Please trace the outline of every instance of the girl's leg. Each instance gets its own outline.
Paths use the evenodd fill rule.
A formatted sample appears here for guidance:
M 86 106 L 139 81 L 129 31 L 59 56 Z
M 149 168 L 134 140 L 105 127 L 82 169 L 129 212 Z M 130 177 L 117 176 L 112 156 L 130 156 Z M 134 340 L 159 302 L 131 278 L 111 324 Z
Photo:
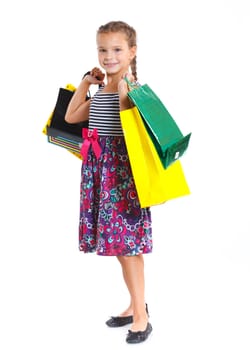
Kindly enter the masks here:
M 139 331 L 143 331 L 146 329 L 148 321 L 148 317 L 145 306 L 145 291 L 144 268 L 144 259 L 142 254 L 135 256 L 119 256 L 117 257 L 122 266 L 123 276 L 129 292 L 131 299 L 131 303 L 129 307 L 126 311 L 129 311 L 133 316 L 133 323 L 130 329 L 135 332 Z

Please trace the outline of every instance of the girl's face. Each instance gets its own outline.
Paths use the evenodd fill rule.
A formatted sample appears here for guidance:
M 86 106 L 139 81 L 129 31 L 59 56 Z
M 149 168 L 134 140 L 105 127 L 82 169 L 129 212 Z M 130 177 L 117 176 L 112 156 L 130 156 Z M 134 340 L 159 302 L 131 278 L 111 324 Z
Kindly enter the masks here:
M 136 48 L 135 46 L 131 48 L 128 45 L 125 34 L 119 32 L 101 33 L 97 35 L 97 40 L 98 56 L 99 62 L 102 68 L 106 71 L 107 75 L 112 75 L 117 74 L 121 75 L 127 72 L 129 68 L 131 60 L 135 57 L 136 52 Z

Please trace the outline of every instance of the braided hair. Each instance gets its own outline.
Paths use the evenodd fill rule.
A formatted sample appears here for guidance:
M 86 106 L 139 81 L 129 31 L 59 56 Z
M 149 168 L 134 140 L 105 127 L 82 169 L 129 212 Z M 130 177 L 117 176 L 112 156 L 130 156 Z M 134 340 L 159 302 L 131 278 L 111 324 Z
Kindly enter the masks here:
M 100 26 L 97 32 L 97 34 L 113 32 L 120 32 L 125 34 L 127 39 L 128 44 L 130 48 L 136 46 L 137 46 L 137 37 L 135 29 L 126 23 L 122 21 L 112 21 Z M 138 80 L 137 75 L 137 66 L 136 55 L 130 63 L 131 71 L 136 81 Z

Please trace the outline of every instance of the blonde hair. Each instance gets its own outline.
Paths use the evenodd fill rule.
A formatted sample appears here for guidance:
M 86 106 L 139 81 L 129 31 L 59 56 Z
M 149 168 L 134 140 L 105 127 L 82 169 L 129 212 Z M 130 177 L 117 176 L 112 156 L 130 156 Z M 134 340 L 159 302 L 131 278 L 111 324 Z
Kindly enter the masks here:
M 125 33 L 127 41 L 130 48 L 137 46 L 137 37 L 135 29 L 126 23 L 122 21 L 112 21 L 100 26 L 97 32 L 97 35 L 102 33 L 117 32 Z M 137 66 L 136 55 L 130 63 L 131 71 L 136 81 L 137 79 Z

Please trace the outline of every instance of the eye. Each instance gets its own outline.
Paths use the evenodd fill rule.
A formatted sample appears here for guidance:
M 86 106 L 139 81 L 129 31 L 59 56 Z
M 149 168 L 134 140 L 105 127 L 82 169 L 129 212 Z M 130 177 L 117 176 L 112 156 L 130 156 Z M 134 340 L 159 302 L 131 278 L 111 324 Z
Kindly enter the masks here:
M 105 53 L 107 51 L 103 48 L 99 48 L 98 51 L 100 53 Z
M 120 48 L 115 48 L 115 52 L 119 52 L 123 50 Z

